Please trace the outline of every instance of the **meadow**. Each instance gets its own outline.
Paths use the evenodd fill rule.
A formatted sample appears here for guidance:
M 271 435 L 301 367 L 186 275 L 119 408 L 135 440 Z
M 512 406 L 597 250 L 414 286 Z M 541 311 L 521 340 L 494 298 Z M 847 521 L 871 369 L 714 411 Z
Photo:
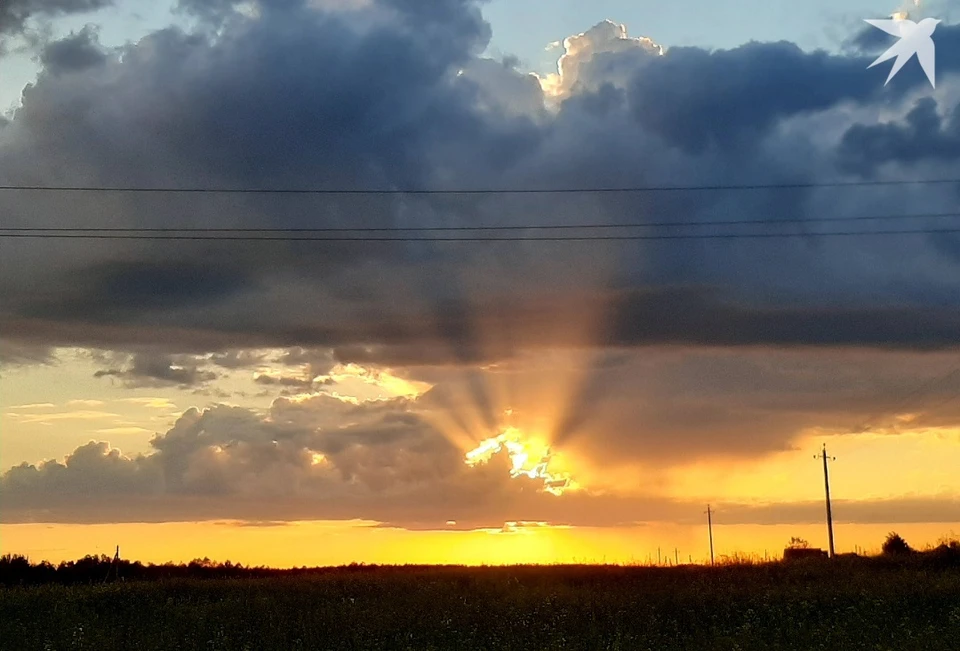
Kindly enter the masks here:
M 100 581 L 86 584 L 8 585 L 0 589 L 0 649 L 174 650 L 411 649 L 708 649 L 712 650 L 785 649 L 911 649 L 930 651 L 960 649 L 960 569 L 959 565 L 865 559 L 751 565 L 658 567 L 585 566 L 464 568 L 460 567 L 356 567 L 263 577 Z

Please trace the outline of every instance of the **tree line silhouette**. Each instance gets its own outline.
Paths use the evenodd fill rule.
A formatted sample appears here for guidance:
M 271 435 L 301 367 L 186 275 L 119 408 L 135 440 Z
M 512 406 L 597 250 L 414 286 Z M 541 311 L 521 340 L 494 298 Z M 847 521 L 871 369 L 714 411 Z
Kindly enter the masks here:
M 239 563 L 212 561 L 208 558 L 196 559 L 188 563 L 147 564 L 103 555 L 88 555 L 76 561 L 63 561 L 56 565 L 44 560 L 34 564 L 25 556 L 17 554 L 6 554 L 0 557 L 0 585 L 35 585 L 53 583 L 67 585 L 118 581 L 150 581 L 174 579 L 206 579 L 261 578 L 315 574 L 336 571 L 361 571 L 374 569 L 379 566 L 354 563 L 347 566 L 280 569 L 263 566 L 245 566 Z
M 107 555 L 88 555 L 76 561 L 64 561 L 55 565 L 46 561 L 32 562 L 25 555 L 7 554 L 0 556 L 0 585 L 81 584 L 102 583 L 117 581 L 154 581 L 176 579 L 228 579 L 315 575 L 329 573 L 384 571 L 402 571 L 426 566 L 387 566 L 359 563 L 336 567 L 302 567 L 283 569 L 212 561 L 208 558 L 196 559 L 187 563 L 146 564 L 119 558 L 119 548 L 114 558 Z M 894 566 L 906 563 L 918 564 L 933 569 L 953 567 L 960 567 L 960 540 L 943 538 L 938 546 L 922 551 L 915 550 L 898 534 L 891 532 L 887 537 L 878 556 L 841 555 L 835 562 L 856 562 L 882 566 Z M 807 542 L 797 539 L 790 542 L 794 546 Z

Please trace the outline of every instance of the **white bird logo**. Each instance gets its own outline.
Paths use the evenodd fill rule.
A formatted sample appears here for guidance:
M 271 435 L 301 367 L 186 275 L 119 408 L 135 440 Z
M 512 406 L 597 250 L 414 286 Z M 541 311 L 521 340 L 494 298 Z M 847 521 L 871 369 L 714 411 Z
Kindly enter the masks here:
M 908 19 L 888 20 L 877 20 L 865 19 L 866 22 L 887 33 L 900 38 L 900 40 L 892 46 L 871 64 L 868 69 L 892 58 L 897 58 L 886 81 L 885 86 L 915 54 L 931 85 L 935 88 L 935 47 L 931 36 L 941 20 L 931 18 L 926 18 L 918 23 Z

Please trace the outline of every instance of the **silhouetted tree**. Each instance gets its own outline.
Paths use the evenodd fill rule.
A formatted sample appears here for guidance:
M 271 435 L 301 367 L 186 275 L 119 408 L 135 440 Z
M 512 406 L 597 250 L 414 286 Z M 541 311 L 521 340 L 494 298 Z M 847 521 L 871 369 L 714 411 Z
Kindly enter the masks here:
M 914 551 L 902 537 L 895 532 L 890 532 L 882 546 L 882 552 L 887 555 L 908 554 Z
M 792 537 L 788 543 L 787 547 L 791 549 L 806 549 L 810 547 L 808 541 L 799 537 Z

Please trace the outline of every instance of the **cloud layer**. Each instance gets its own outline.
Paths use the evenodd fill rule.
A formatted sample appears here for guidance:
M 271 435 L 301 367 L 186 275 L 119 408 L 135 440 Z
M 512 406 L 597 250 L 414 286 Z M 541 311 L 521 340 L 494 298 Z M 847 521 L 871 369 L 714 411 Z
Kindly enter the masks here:
M 454 519 L 460 528 L 499 527 L 503 522 L 523 520 L 587 526 L 615 526 L 647 521 L 698 522 L 700 504 L 649 495 L 637 496 L 582 490 L 555 496 L 542 491 L 543 481 L 510 477 L 507 453 L 498 453 L 487 463 L 472 468 L 464 464 L 462 452 L 423 418 L 422 408 L 401 400 L 354 405 L 331 397 L 318 396 L 304 400 L 277 399 L 267 415 L 227 406 L 185 412 L 171 430 L 152 439 L 153 453 L 129 458 L 102 442 L 85 444 L 64 460 L 16 466 L 0 478 L 4 522 L 141 522 L 235 518 L 254 521 L 365 519 L 413 529 L 443 529 Z M 939 497 L 837 502 L 838 520 L 853 522 L 954 522 L 960 513 L 960 499 L 947 495 Z M 821 504 L 804 502 L 773 505 L 722 504 L 726 524 L 818 523 Z
M 568 400 L 551 401 L 559 375 L 575 366 L 575 360 L 520 359 L 487 371 L 478 385 L 459 369 L 433 369 L 428 375 L 437 384 L 419 396 L 359 401 L 323 392 L 276 398 L 266 411 L 222 405 L 184 411 L 170 430 L 152 437 L 149 454 L 127 456 L 103 441 L 90 441 L 63 460 L 20 464 L 0 476 L 3 521 L 112 522 L 220 519 L 226 517 L 243 520 L 366 519 L 414 529 L 445 528 L 452 519 L 462 528 L 495 527 L 513 520 L 589 526 L 615 526 L 646 521 L 697 522 L 701 511 L 700 499 L 671 498 L 662 470 L 701 460 L 740 458 L 791 450 L 796 433 L 813 429 L 829 436 L 868 428 L 887 435 L 948 426 L 960 417 L 956 403 L 960 373 L 942 371 L 954 361 L 948 356 L 888 354 L 885 358 L 866 352 L 814 359 L 800 353 L 732 353 L 672 350 L 591 361 L 586 367 L 607 369 L 592 386 L 575 387 Z M 501 414 L 483 414 L 476 405 L 498 405 L 488 388 L 497 388 L 522 408 L 509 416 L 520 431 L 545 433 L 563 457 L 550 472 L 567 471 L 581 487 L 558 496 L 546 493 L 544 480 L 511 476 L 512 459 L 503 450 L 478 467 L 465 464 L 465 452 L 504 428 Z M 955 522 L 960 503 L 945 485 L 941 494 L 897 495 L 908 487 L 884 485 L 886 497 L 861 500 L 840 497 L 836 515 L 848 522 Z M 806 523 L 820 520 L 821 502 L 790 502 L 777 504 L 723 503 L 727 523 Z M 925 395 L 904 401 L 911 387 L 903 378 L 925 378 Z M 634 478 L 627 490 L 607 476 Z
M 945 90 L 932 97 L 909 71 L 887 90 L 864 68 L 867 57 L 804 52 L 787 43 L 752 43 L 727 52 L 680 48 L 665 52 L 607 22 L 568 42 L 562 70 L 563 101 L 554 108 L 535 80 L 512 67 L 476 58 L 490 32 L 471 3 L 450 2 L 429 17 L 405 3 L 382 2 L 351 11 L 313 10 L 294 3 L 266 3 L 258 19 L 234 13 L 216 38 L 170 28 L 149 36 L 117 57 L 100 51 L 90 30 L 48 46 L 40 79 L 25 91 L 23 107 L 0 132 L 0 166 L 5 183 L 362 189 L 592 187 L 930 178 L 956 174 L 954 80 L 949 58 L 941 68 Z M 564 332 L 541 338 L 541 324 L 561 317 L 587 295 L 604 328 L 585 343 L 631 345 L 671 342 L 724 345 L 748 342 L 792 345 L 939 348 L 956 346 L 957 236 L 934 234 L 911 237 L 557 244 L 254 243 L 17 241 L 3 261 L 4 303 L 0 317 L 5 338 L 38 344 L 127 346 L 144 340 L 169 342 L 174 352 L 229 345 L 386 345 L 467 348 L 493 312 L 521 346 L 568 344 Z M 817 224 L 813 218 L 944 212 L 956 205 L 956 188 L 946 185 L 560 197 L 296 197 L 3 195 L 9 225 L 163 227 L 389 227 L 797 219 L 773 232 L 874 229 L 886 223 Z M 937 43 L 948 52 L 960 38 L 957 29 L 942 25 Z M 770 232 L 763 225 L 667 233 Z M 949 221 L 895 222 L 896 227 L 944 227 Z
M 785 449 L 810 427 L 838 433 L 865 413 L 892 425 L 887 402 L 913 383 L 949 372 L 960 338 L 960 237 L 954 234 L 818 238 L 816 232 L 953 226 L 951 217 L 829 223 L 816 220 L 955 212 L 959 189 L 948 184 L 548 195 L 304 195 L 0 193 L 0 211 L 9 227 L 236 228 L 377 228 L 647 224 L 696 221 L 714 225 L 605 232 L 688 234 L 792 233 L 809 238 L 537 243 L 85 241 L 6 240 L 0 263 L 0 354 L 5 364 L 48 363 L 58 345 L 102 350 L 97 376 L 127 385 L 209 390 L 227 373 L 249 370 L 255 390 L 304 392 L 300 398 L 279 398 L 266 414 L 226 406 L 184 413 L 175 428 L 153 439 L 151 455 L 129 458 L 100 442 L 79 448 L 66 461 L 17 466 L 3 476 L 4 517 L 138 518 L 196 517 L 227 505 L 247 519 L 363 517 L 415 527 L 434 522 L 557 521 L 602 524 L 680 516 L 685 504 L 588 492 L 555 498 L 508 476 L 505 458 L 486 468 L 466 468 L 451 431 L 476 440 L 491 434 L 504 408 L 542 409 L 543 435 L 596 464 L 768 453 Z M 198 22 L 195 31 L 166 28 L 118 51 L 106 51 L 91 28 L 44 47 L 43 70 L 11 120 L 0 122 L 1 184 L 357 190 L 698 186 L 893 181 L 960 178 L 960 26 L 938 27 L 939 84 L 932 94 L 920 70 L 908 67 L 884 88 L 885 70 L 866 70 L 874 46 L 865 34 L 853 35 L 846 53 L 806 52 L 789 43 L 751 43 L 728 51 L 665 47 L 607 21 L 566 41 L 558 74 L 542 80 L 519 70 L 515 61 L 482 58 L 491 33 L 476 2 L 391 0 L 343 4 L 263 0 L 252 13 L 227 2 L 183 2 Z M 384 369 L 434 387 L 419 399 L 353 404 L 319 391 L 337 363 Z M 16 34 L 30 15 L 90 9 L 103 3 L 18 3 L 0 11 L 0 34 Z M 931 394 L 944 403 L 915 422 L 932 426 L 956 424 L 949 381 Z M 287 349 L 285 361 L 262 373 L 264 347 Z M 782 516 L 743 506 L 742 521 L 765 522 Z M 915 511 L 954 517 L 950 500 Z M 858 522 L 880 517 L 851 504 Z

